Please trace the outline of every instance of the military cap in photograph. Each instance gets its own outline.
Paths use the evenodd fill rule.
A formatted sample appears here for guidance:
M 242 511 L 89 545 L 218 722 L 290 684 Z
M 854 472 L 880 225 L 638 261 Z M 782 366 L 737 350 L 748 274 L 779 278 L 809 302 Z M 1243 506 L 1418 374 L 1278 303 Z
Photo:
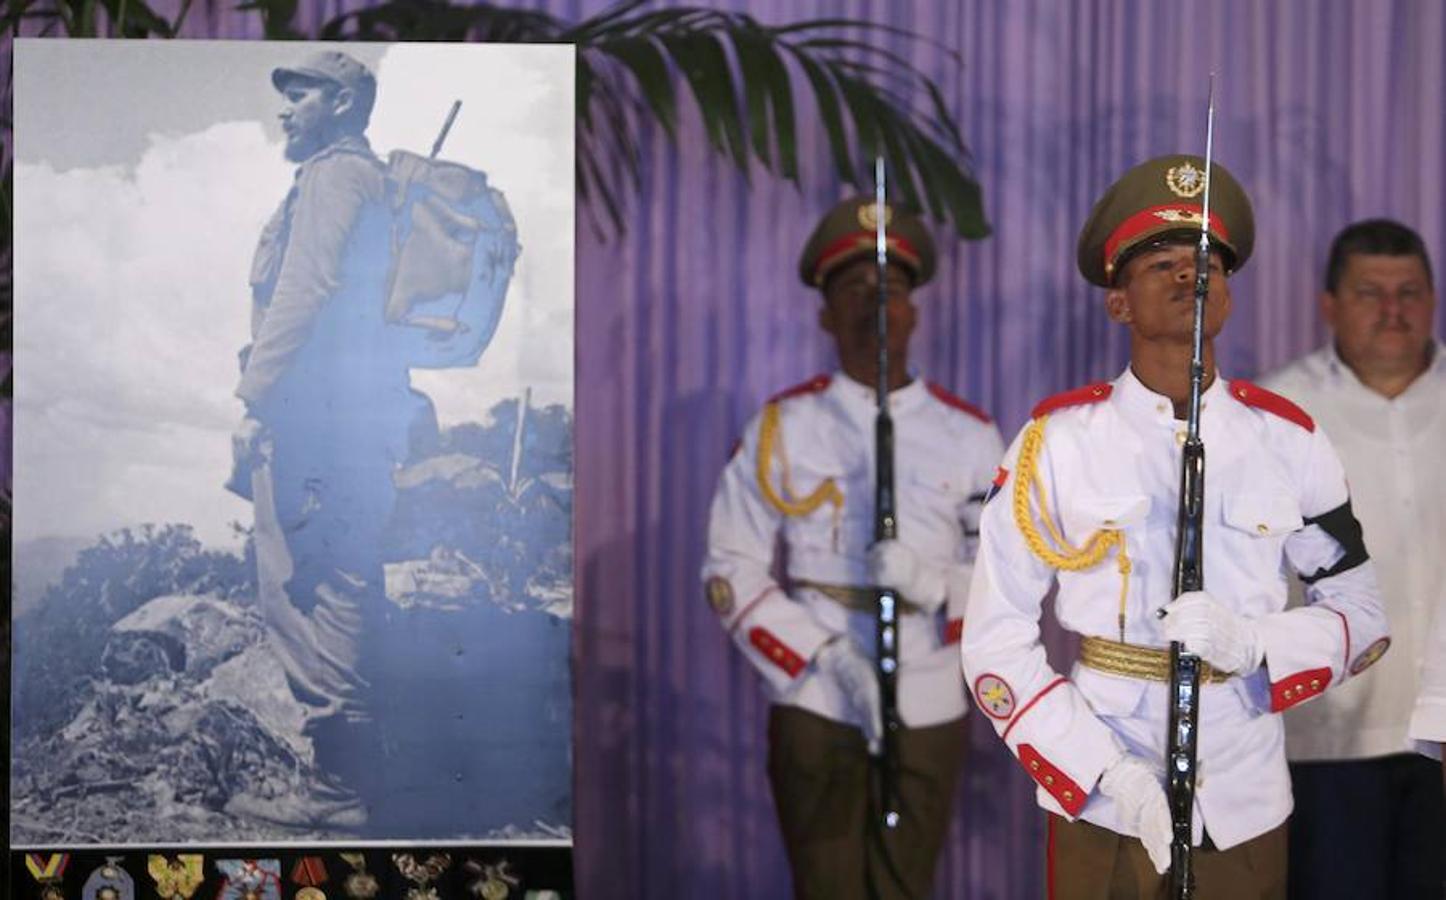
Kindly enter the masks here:
M 863 256 L 873 257 L 876 253 L 877 204 L 873 196 L 857 196 L 840 202 L 821 219 L 806 243 L 799 262 L 799 273 L 803 282 L 811 287 L 822 288 L 828 276 L 846 263 Z M 891 204 L 885 204 L 888 259 L 908 270 L 915 286 L 925 283 L 933 276 L 936 264 L 936 252 L 932 238 L 920 219 L 909 211 Z
M 376 81 L 370 70 L 363 64 L 346 53 L 335 50 L 320 50 L 309 54 L 300 64 L 275 68 L 271 74 L 272 83 L 278 91 L 283 91 L 291 80 L 301 78 L 316 81 L 329 81 L 353 90 L 362 101 L 362 105 L 369 109 L 376 93 Z
M 1110 288 L 1119 269 L 1133 251 L 1164 239 L 1179 237 L 1198 238 L 1202 221 L 1206 165 L 1200 156 L 1176 154 L 1151 159 L 1132 168 L 1107 189 L 1092 210 L 1078 237 L 1077 265 L 1088 282 Z M 1226 257 L 1226 270 L 1233 272 L 1243 266 L 1253 250 L 1254 224 L 1250 200 L 1238 182 L 1224 166 L 1212 162 L 1209 237 Z

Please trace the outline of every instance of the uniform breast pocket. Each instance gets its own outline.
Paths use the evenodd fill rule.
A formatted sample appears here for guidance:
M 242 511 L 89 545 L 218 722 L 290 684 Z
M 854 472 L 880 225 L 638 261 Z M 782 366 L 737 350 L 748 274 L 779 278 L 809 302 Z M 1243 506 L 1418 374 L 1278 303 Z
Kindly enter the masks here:
M 1294 498 L 1286 494 L 1263 492 L 1259 493 L 1237 493 L 1224 495 L 1222 513 L 1225 524 L 1234 530 L 1260 538 L 1281 538 L 1302 527 L 1303 520 L 1299 506 Z
M 1141 526 L 1147 519 L 1151 506 L 1150 498 L 1143 494 L 1122 494 L 1118 495 L 1086 495 L 1070 498 L 1060 512 L 1066 539 L 1077 546 L 1083 543 L 1094 532 L 1102 530 L 1128 530 Z
M 1299 505 L 1294 498 L 1286 494 L 1267 492 L 1226 493 L 1222 498 L 1222 518 L 1224 526 L 1221 536 L 1227 543 L 1226 550 L 1231 562 L 1252 573 L 1279 571 L 1285 539 L 1304 525 Z
M 945 465 L 941 460 L 913 460 L 907 468 L 896 473 L 901 530 L 912 525 L 910 539 L 922 538 L 935 545 L 933 551 L 952 556 L 961 537 L 967 502 L 964 480 L 957 467 Z
M 805 464 L 791 467 L 786 487 L 778 480 L 776 491 L 793 508 L 785 517 L 785 531 L 789 545 L 833 552 L 857 540 L 864 526 L 864 518 L 871 509 L 870 498 L 858 496 L 845 471 L 840 468 Z
M 962 478 L 955 469 L 936 460 L 922 460 L 911 463 L 906 470 L 896 473 L 896 481 L 902 493 L 906 491 L 922 502 L 934 505 L 953 507 L 959 503 Z

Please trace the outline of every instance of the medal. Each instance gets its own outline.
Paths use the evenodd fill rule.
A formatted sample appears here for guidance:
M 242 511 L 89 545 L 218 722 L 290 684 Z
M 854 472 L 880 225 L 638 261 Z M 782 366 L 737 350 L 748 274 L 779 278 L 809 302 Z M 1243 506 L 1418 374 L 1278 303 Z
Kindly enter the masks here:
M 380 889 L 379 884 L 374 876 L 367 872 L 365 855 L 361 853 L 340 853 L 341 859 L 352 867 L 353 871 L 343 880 L 343 888 L 347 897 L 353 900 L 370 900 L 378 895 Z
M 70 854 L 47 854 L 27 853 L 25 857 L 25 866 L 40 886 L 39 900 L 64 900 L 64 896 L 59 885 L 70 858 Z
M 405 896 L 406 900 L 438 900 L 437 890 L 431 885 L 451 863 L 451 855 L 444 853 L 430 855 L 425 861 L 419 862 L 410 854 L 393 854 L 393 860 L 399 872 L 408 880 L 413 882 L 417 887 L 408 890 Z
M 520 885 L 520 879 L 510 872 L 510 862 L 504 859 L 495 865 L 486 865 L 470 859 L 466 864 L 466 870 L 476 878 L 467 886 L 470 892 L 483 900 L 508 900 L 512 895 L 513 889 Z
M 217 860 L 216 867 L 224 878 L 217 900 L 281 900 L 281 867 L 278 859 L 245 860 Z
M 124 857 L 108 855 L 106 864 L 98 868 L 91 873 L 82 888 L 82 900 L 134 900 L 135 894 L 134 884 L 130 875 L 119 866 Z
M 319 887 L 327 881 L 328 875 L 323 860 L 317 856 L 307 856 L 299 859 L 292 869 L 291 880 L 302 886 L 295 895 L 294 900 L 327 900 L 324 893 Z
M 152 854 L 147 857 L 147 872 L 156 883 L 157 895 L 164 900 L 190 900 L 204 881 L 203 857 L 198 854 L 180 854 L 173 858 L 158 854 Z

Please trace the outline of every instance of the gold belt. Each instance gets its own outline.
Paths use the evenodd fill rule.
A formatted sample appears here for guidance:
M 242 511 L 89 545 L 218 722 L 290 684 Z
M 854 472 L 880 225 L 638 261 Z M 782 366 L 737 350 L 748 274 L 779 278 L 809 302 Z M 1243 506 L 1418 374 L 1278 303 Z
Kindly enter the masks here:
M 878 588 L 862 586 L 828 584 L 802 579 L 792 580 L 793 587 L 811 589 L 833 600 L 848 609 L 859 612 L 874 613 L 877 604 Z M 921 613 L 925 611 L 904 597 L 899 595 L 899 608 L 901 613 Z
M 1082 640 L 1080 651 L 1080 662 L 1087 667 L 1111 674 L 1166 682 L 1170 681 L 1170 654 L 1168 649 L 1122 643 L 1094 636 L 1085 636 Z M 1223 672 L 1202 661 L 1200 665 L 1201 683 L 1223 683 L 1231 677 L 1230 673 Z

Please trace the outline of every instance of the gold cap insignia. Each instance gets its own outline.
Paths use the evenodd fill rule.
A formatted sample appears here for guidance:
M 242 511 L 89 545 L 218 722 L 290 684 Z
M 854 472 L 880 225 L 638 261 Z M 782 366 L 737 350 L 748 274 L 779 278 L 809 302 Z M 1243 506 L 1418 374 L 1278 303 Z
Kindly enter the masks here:
M 1176 195 L 1187 199 L 1194 198 L 1203 192 L 1205 185 L 1204 172 L 1187 161 L 1178 166 L 1169 168 L 1166 173 L 1166 185 Z
M 1203 213 L 1198 211 L 1175 209 L 1164 209 L 1155 211 L 1153 215 L 1161 220 L 1174 224 L 1187 224 L 1197 226 L 1203 224 Z
M 873 203 L 861 204 L 858 208 L 858 221 L 861 227 L 868 231 L 876 231 L 878 226 L 877 209 L 877 204 Z M 885 203 L 885 227 L 892 225 L 893 215 L 893 208 Z

